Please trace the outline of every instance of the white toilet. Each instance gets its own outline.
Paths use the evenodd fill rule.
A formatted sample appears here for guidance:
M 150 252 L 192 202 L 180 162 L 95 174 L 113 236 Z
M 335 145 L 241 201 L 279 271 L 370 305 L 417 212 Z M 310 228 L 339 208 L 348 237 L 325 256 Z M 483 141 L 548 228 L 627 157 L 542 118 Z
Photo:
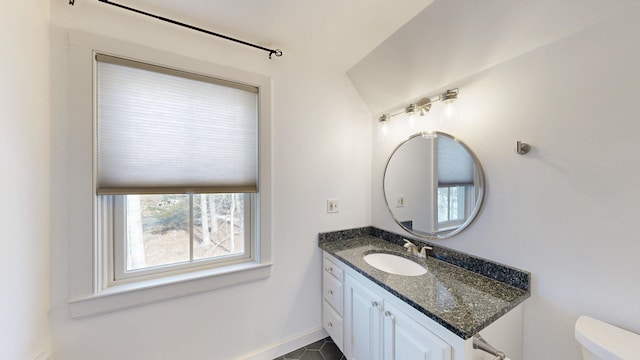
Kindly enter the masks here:
M 575 338 L 582 345 L 583 358 L 586 360 L 640 360 L 640 335 L 630 332 L 598 320 L 585 316 L 580 316 L 576 322 L 575 327 Z

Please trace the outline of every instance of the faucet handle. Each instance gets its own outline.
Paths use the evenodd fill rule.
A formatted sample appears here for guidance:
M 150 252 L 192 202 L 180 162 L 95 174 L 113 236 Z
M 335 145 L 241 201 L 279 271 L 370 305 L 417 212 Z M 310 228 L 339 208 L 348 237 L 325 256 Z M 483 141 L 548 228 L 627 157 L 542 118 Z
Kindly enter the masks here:
M 421 256 L 426 258 L 428 256 L 429 252 L 433 250 L 434 249 L 430 246 L 423 246 L 420 252 Z
M 404 247 L 408 249 L 409 251 L 413 248 L 417 248 L 417 246 L 408 240 L 407 239 L 403 239 L 405 242 Z

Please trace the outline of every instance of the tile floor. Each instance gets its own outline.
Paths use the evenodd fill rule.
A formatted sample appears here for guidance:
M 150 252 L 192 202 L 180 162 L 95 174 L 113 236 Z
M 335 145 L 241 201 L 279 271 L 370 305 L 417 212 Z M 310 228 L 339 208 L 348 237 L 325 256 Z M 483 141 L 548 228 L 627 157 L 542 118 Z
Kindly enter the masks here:
M 275 359 L 273 360 L 346 360 L 346 358 L 340 351 L 330 337 L 320 340 Z

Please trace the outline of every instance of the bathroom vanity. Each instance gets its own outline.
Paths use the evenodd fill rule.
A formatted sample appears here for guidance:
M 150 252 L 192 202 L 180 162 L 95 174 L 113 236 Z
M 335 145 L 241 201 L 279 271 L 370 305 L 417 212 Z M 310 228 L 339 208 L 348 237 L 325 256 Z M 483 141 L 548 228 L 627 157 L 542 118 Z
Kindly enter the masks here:
M 487 353 L 473 348 L 473 336 L 479 334 L 496 348 L 513 360 L 522 359 L 522 302 L 529 297 L 529 274 L 523 271 L 436 246 L 427 258 L 421 259 L 408 255 L 402 245 L 405 238 L 376 228 L 362 228 L 319 235 L 319 244 L 323 251 L 323 326 L 349 360 L 404 360 L 419 359 L 442 360 L 484 360 L 497 358 Z M 363 259 L 369 253 L 387 253 L 410 258 L 427 270 L 425 274 L 417 276 L 395 275 L 372 266 Z

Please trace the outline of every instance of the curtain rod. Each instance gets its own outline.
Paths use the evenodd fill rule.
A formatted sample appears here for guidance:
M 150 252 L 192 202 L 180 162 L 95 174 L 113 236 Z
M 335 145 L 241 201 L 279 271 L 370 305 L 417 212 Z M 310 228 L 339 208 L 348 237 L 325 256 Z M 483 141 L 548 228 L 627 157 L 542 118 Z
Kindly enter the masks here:
M 282 50 L 278 49 L 271 49 L 221 34 L 217 33 L 191 25 L 161 16 L 153 14 L 110 1 L 111 0 L 97 0 L 100 2 L 118 7 L 127 10 L 173 24 L 188 28 L 189 29 L 201 32 L 227 40 L 265 51 L 269 53 L 269 59 L 271 59 L 273 55 L 280 58 L 283 54 Z M 75 5 L 75 0 L 69 0 L 69 5 Z

